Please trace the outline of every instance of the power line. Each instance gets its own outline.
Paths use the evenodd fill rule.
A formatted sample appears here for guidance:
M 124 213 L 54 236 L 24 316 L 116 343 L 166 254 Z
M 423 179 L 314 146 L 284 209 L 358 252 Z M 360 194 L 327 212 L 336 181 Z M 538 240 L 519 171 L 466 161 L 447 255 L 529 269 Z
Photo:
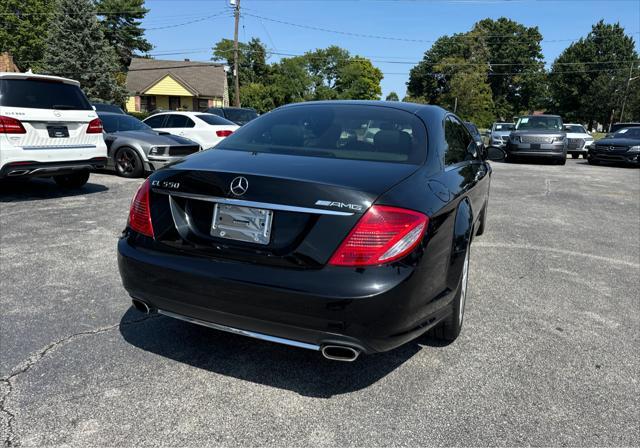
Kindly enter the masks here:
M 180 23 L 170 25 L 155 27 L 148 28 L 144 28 L 145 31 L 166 29 L 178 27 L 200 22 L 208 20 L 214 18 L 222 16 L 223 17 L 231 17 L 229 11 L 225 10 L 207 16 L 192 20 Z

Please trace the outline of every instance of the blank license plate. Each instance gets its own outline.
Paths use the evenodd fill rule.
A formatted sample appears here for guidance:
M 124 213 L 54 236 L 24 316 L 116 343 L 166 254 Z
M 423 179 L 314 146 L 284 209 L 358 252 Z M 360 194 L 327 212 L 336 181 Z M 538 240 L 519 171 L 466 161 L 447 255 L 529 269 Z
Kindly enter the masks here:
M 47 126 L 49 137 L 54 138 L 65 138 L 69 137 L 69 132 L 67 127 L 65 126 Z
M 211 236 L 265 245 L 269 243 L 270 239 L 273 215 L 273 211 L 264 209 L 255 208 L 216 203 L 214 209 L 211 230 Z

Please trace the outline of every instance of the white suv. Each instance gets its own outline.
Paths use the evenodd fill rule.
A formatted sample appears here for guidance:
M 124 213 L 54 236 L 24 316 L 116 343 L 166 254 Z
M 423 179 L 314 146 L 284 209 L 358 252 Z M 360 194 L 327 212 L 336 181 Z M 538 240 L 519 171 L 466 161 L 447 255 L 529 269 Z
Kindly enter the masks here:
M 79 188 L 87 182 L 91 170 L 104 167 L 107 161 L 107 150 L 102 131 L 102 123 L 76 81 L 64 78 L 26 73 L 0 73 L 0 179 L 8 177 L 53 177 L 58 185 L 69 188 Z

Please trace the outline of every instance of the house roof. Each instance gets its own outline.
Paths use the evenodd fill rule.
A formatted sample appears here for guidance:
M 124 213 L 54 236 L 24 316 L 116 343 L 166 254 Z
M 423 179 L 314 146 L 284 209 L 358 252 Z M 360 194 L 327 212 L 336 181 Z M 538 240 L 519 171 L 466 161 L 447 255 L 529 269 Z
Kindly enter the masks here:
M 132 58 L 127 75 L 126 86 L 129 94 L 136 95 L 144 92 L 166 76 L 169 75 L 188 90 L 198 96 L 215 97 L 224 98 L 226 74 L 223 65 L 214 63 L 191 61 L 173 61 L 139 58 Z

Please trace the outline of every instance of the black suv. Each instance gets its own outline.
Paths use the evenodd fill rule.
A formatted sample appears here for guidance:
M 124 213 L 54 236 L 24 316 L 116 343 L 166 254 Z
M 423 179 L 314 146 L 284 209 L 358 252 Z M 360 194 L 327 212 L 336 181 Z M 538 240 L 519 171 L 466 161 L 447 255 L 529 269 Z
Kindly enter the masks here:
M 590 149 L 588 157 L 588 163 L 595 165 L 600 164 L 600 162 L 620 162 L 637 166 L 640 166 L 640 126 L 633 128 L 624 128 L 619 130 L 611 136 L 600 140 Z
M 506 147 L 507 157 L 507 161 L 514 161 L 521 157 L 544 158 L 550 159 L 561 165 L 566 164 L 567 144 L 566 132 L 563 129 L 563 123 L 561 117 L 556 115 L 534 115 L 519 117 L 516 123 L 515 129 L 511 134 Z
M 206 109 L 206 113 L 214 114 L 225 118 L 241 126 L 258 117 L 258 114 L 256 110 L 251 108 L 217 107 L 213 107 Z

